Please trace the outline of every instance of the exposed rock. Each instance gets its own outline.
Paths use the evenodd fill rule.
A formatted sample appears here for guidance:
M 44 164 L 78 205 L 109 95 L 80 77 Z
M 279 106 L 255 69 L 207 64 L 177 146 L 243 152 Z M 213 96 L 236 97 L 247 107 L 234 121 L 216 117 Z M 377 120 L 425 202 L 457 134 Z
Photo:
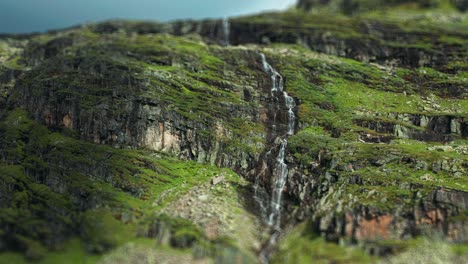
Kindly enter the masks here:
M 406 114 L 391 114 L 388 116 L 394 120 L 379 120 L 357 119 L 354 121 L 358 125 L 375 131 L 379 133 L 390 134 L 400 138 L 412 139 L 424 141 L 451 141 L 454 135 L 461 137 L 468 137 L 468 123 L 463 118 L 448 116 L 429 116 Z M 423 130 L 418 130 L 411 126 L 417 126 L 425 129 Z
M 290 177 L 288 184 L 288 193 L 297 201 L 301 208 L 296 214 L 298 219 L 308 218 L 312 219 L 315 230 L 331 241 L 340 241 L 344 243 L 357 243 L 369 248 L 374 254 L 383 255 L 394 253 L 398 248 L 374 246 L 380 240 L 404 239 L 418 235 L 428 231 L 442 233 L 449 242 L 464 243 L 468 240 L 468 228 L 463 217 L 456 221 L 467 207 L 468 192 L 444 188 L 437 188 L 429 193 L 423 190 L 418 191 L 422 186 L 401 182 L 397 188 L 401 190 L 411 190 L 411 194 L 393 206 L 387 206 L 393 198 L 378 191 L 383 189 L 378 188 L 369 190 L 369 186 L 383 184 L 378 182 L 373 183 L 373 178 L 382 177 L 386 173 L 391 173 L 392 169 L 385 168 L 394 166 L 400 162 L 402 154 L 393 153 L 371 158 L 361 165 L 357 161 L 351 162 L 357 170 L 348 170 L 345 165 L 342 169 L 340 164 L 349 164 L 340 157 L 327 158 L 321 165 L 321 169 L 315 169 L 305 173 L 299 173 L 305 170 L 300 167 L 295 169 L 296 173 Z M 424 171 L 431 168 L 436 175 L 425 173 L 417 179 L 430 183 L 443 181 L 437 175 L 448 173 L 452 177 L 458 177 L 459 173 L 466 174 L 466 165 L 463 161 L 456 159 L 444 159 L 435 161 L 430 167 L 428 161 L 417 159 L 408 160 L 414 169 Z M 373 173 L 371 178 L 359 175 L 367 170 L 359 170 L 360 166 L 368 167 L 373 166 L 381 168 L 382 176 Z M 356 186 L 362 186 L 363 192 L 350 193 L 346 189 L 348 185 Z M 433 147 L 430 151 L 438 151 L 439 147 Z M 351 155 L 348 151 L 341 155 Z M 370 202 L 360 203 L 363 199 Z M 333 170 L 334 177 L 328 169 Z M 442 146 L 442 149 L 453 149 Z
M 165 250 L 151 246 L 138 244 L 130 242 L 114 250 L 99 262 L 103 264 L 124 263 L 158 264 L 160 263 L 169 264 L 178 264 L 182 263 L 193 264 L 205 264 L 209 262 L 209 259 L 205 258 L 196 258 L 191 254 L 174 254 L 169 250 Z
M 433 194 L 435 202 L 444 204 L 447 206 L 452 206 L 452 205 L 457 207 L 461 210 L 467 210 L 468 206 L 468 197 L 466 193 L 467 192 L 453 191 L 442 189 L 436 189 Z
M 243 208 L 243 203 L 249 201 L 242 201 L 235 192 L 234 186 L 217 184 L 214 190 L 210 184 L 205 184 L 200 186 L 195 187 L 183 196 L 174 201 L 162 211 L 168 215 L 182 217 L 195 223 L 203 229 L 208 238 L 213 239 L 224 237 L 229 237 L 233 238 L 237 241 L 243 241 L 238 245 L 247 252 L 252 247 L 258 249 L 260 246 L 260 241 L 258 241 L 260 229 L 258 226 L 259 222 L 256 218 Z M 241 180 L 240 184 L 244 185 L 247 183 Z M 225 177 L 222 181 L 229 181 Z
M 219 176 L 214 178 L 211 180 L 212 185 L 216 185 L 225 181 L 225 177 L 223 176 Z
M 416 4 L 423 8 L 428 8 L 437 7 L 439 1 L 425 0 L 411 0 L 389 1 L 378 0 L 376 1 L 348 0 L 298 0 L 297 7 L 306 11 L 317 10 L 321 8 L 327 7 L 332 10 L 337 9 L 342 12 L 346 14 L 354 14 L 378 8 L 390 8 L 397 5 L 402 4 Z M 468 6 L 468 2 L 465 0 L 451 0 L 450 2 L 461 11 L 467 10 Z
M 134 69 L 137 73 L 130 75 L 127 66 L 113 71 L 112 61 L 96 61 L 87 55 L 87 50 L 78 51 L 71 60 L 54 59 L 59 53 L 49 50 L 51 44 L 36 47 L 49 55 L 45 56 L 34 48 L 30 48 L 29 53 L 38 53 L 38 61 L 47 60 L 52 66 L 39 67 L 25 76 L 17 85 L 21 94 L 16 104 L 26 108 L 34 115 L 35 119 L 44 123 L 51 128 L 67 128 L 77 132 L 81 138 L 100 144 L 109 144 L 115 147 L 140 147 L 173 153 L 181 158 L 195 160 L 201 163 L 206 162 L 220 166 L 233 168 L 237 171 L 245 173 L 252 169 L 258 157 L 260 151 L 246 152 L 242 149 L 231 149 L 228 156 L 226 150 L 228 141 L 245 141 L 231 130 L 239 128 L 230 126 L 230 119 L 257 121 L 257 113 L 265 106 L 257 104 L 253 109 L 254 102 L 248 105 L 244 101 L 229 102 L 232 98 L 222 98 L 223 94 L 219 92 L 212 93 L 221 101 L 218 111 L 223 111 L 224 119 L 217 120 L 209 113 L 193 119 L 192 109 L 186 107 L 184 101 L 175 106 L 170 101 L 174 99 L 149 96 L 153 92 L 168 89 L 164 85 L 171 86 L 172 79 L 164 79 L 170 83 L 153 86 L 148 84 L 146 79 L 138 79 L 139 69 Z M 65 80 L 54 79 L 45 84 L 34 80 L 41 70 L 49 71 L 72 72 L 77 83 L 74 87 L 64 89 Z M 100 102 L 93 105 L 93 99 L 89 103 L 86 97 L 72 91 L 77 90 L 92 92 L 92 87 L 105 79 L 114 84 L 105 84 L 106 94 L 97 95 L 96 99 L 101 97 Z M 253 149 L 261 149 L 263 144 L 254 137 L 263 137 L 263 133 L 251 132 Z M 247 60 L 256 54 L 246 52 L 242 55 Z M 237 78 L 241 86 L 245 87 L 247 81 Z M 57 47 L 72 45 L 72 41 L 67 41 Z M 133 94 L 125 88 L 128 84 L 134 88 Z M 37 88 L 34 93 L 30 88 L 30 84 Z M 212 85 L 208 79 L 205 86 Z M 258 67 L 254 62 L 250 67 Z M 255 91 L 256 99 L 259 91 Z
M 438 151 L 449 152 L 454 151 L 453 147 L 449 146 L 435 146 L 433 147 L 428 147 L 428 150 L 434 151 Z
M 422 180 L 427 181 L 433 181 L 435 180 L 433 176 L 430 174 L 425 174 L 419 178 Z

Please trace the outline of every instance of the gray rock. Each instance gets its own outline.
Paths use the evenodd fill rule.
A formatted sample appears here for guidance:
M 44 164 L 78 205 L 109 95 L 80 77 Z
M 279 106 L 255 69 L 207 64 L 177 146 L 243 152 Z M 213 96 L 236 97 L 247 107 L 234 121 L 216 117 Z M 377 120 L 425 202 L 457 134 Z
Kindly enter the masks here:
M 226 180 L 224 176 L 217 176 L 219 177 L 214 177 L 211 181 L 212 184 L 215 185 L 216 185 L 225 181 Z
M 208 195 L 200 195 L 202 196 L 198 196 L 198 199 L 203 202 L 208 201 L 209 197 Z

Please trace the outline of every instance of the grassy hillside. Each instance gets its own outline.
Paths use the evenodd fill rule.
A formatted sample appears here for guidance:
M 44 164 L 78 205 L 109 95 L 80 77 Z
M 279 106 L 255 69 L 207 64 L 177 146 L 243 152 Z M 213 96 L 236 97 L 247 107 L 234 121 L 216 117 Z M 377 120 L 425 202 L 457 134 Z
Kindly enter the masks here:
M 269 235 L 253 197 L 254 183 L 269 186 L 270 180 L 256 181 L 262 163 L 275 148 L 271 125 L 286 126 L 283 108 L 276 106 L 271 90 L 271 78 L 263 69 L 260 53 L 264 53 L 270 63 L 283 77 L 286 91 L 296 100 L 297 130 L 289 139 L 286 162 L 290 171 L 285 189 L 283 232 L 271 263 L 308 263 L 313 260 L 325 263 L 364 263 L 382 260 L 397 263 L 418 256 L 415 252 L 432 241 L 442 249 L 433 255 L 447 261 L 459 261 L 466 256 L 468 172 L 468 55 L 468 17 L 446 1 L 398 2 L 388 8 L 376 11 L 365 1 L 350 1 L 359 4 L 351 16 L 339 12 L 340 1 L 331 1 L 328 6 L 316 5 L 318 1 L 299 1 L 304 9 L 231 18 L 231 46 L 219 46 L 220 21 L 190 21 L 165 24 L 146 22 L 114 21 L 37 35 L 0 38 L 0 263 L 62 263 L 71 259 L 77 263 L 129 263 L 144 256 L 148 262 L 192 263 L 255 263 Z

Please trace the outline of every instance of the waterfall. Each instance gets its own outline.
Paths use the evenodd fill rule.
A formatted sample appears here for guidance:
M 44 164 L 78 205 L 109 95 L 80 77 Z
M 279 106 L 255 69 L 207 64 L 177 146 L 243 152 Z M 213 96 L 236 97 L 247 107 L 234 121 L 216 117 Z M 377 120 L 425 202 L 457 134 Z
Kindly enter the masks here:
M 272 90 L 271 88 L 272 93 L 278 91 L 283 91 L 284 87 L 284 83 L 283 78 L 271 65 L 267 62 L 266 57 L 263 53 L 261 53 L 262 63 L 264 71 L 270 75 L 272 82 Z
M 224 18 L 222 22 L 223 34 L 224 42 L 224 46 L 230 46 L 230 40 L 229 42 L 230 36 L 230 23 L 228 18 Z
M 284 96 L 286 104 L 286 106 L 288 109 L 288 130 L 287 134 L 290 135 L 294 135 L 294 131 L 295 121 L 296 117 L 295 116 L 294 109 L 296 106 L 294 99 L 290 96 L 284 91 Z
M 278 154 L 274 162 L 274 167 L 272 173 L 271 197 L 268 197 L 268 193 L 260 185 L 260 177 L 267 169 L 267 162 L 263 162 L 261 172 L 256 179 L 254 189 L 254 197 L 261 210 L 263 220 L 273 231 L 269 239 L 260 253 L 260 259 L 262 263 L 268 263 L 268 257 L 273 249 L 280 234 L 281 228 L 281 216 L 283 191 L 286 184 L 289 170 L 285 160 L 286 152 L 288 141 L 288 137 L 294 134 L 296 118 L 294 111 L 296 104 L 294 100 L 284 89 L 284 80 L 277 70 L 272 67 L 267 60 L 265 54 L 260 53 L 263 70 L 270 75 L 272 83 L 271 94 L 274 104 L 272 126 L 273 142 L 269 142 L 274 145 L 273 149 L 279 146 Z M 286 115 L 288 120 L 287 127 L 283 130 L 280 129 L 282 124 L 278 124 L 276 111 L 287 111 Z M 271 155 L 272 149 L 265 154 L 265 160 L 268 160 Z M 283 131 L 283 134 L 277 133 Z M 284 105 L 280 104 L 284 101 Z
M 278 156 L 276 160 L 276 166 L 273 173 L 274 176 L 272 190 L 272 195 L 270 205 L 270 213 L 268 221 L 269 225 L 275 227 L 273 228 L 279 229 L 281 220 L 281 202 L 283 190 L 287 180 L 288 170 L 287 166 L 284 161 L 285 156 L 285 152 L 287 144 L 287 140 L 283 138 Z
M 288 136 L 294 134 L 295 119 L 296 119 L 294 111 L 296 104 L 294 100 L 284 89 L 284 80 L 277 70 L 272 67 L 267 60 L 265 54 L 261 53 L 260 54 L 262 62 L 263 70 L 270 75 L 272 83 L 271 93 L 277 104 L 281 103 L 280 96 L 284 97 L 285 109 L 287 108 L 288 124 L 285 136 L 276 134 L 276 128 L 281 126 L 277 124 L 276 113 L 274 114 L 273 127 L 275 141 L 279 142 L 280 147 L 273 170 L 273 183 L 271 187 L 271 197 L 268 212 L 268 216 L 265 222 L 270 226 L 279 229 L 281 222 L 281 212 L 282 194 L 287 180 L 288 172 L 287 164 L 285 162 L 285 154 L 288 142 Z M 254 188 L 257 202 L 260 200 L 258 196 L 257 197 L 259 186 L 258 177 Z M 265 208 L 264 201 L 259 203 L 261 209 Z M 280 105 L 276 105 L 275 109 L 283 109 Z M 266 158 L 271 154 L 268 151 Z

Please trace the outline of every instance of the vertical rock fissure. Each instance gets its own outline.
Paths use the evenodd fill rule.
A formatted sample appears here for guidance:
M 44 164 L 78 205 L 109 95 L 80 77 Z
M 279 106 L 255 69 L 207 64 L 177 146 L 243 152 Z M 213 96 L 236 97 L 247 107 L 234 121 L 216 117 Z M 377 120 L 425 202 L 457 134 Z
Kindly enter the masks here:
M 284 80 L 277 70 L 272 67 L 268 62 L 264 54 L 260 53 L 262 62 L 263 70 L 270 75 L 272 84 L 271 91 L 271 96 L 273 103 L 268 111 L 273 111 L 272 115 L 273 119 L 271 125 L 271 150 L 265 153 L 265 157 L 260 174 L 264 175 L 264 171 L 268 170 L 268 161 L 272 159 L 271 165 L 273 166 L 271 174 L 271 190 L 266 190 L 260 184 L 260 175 L 257 175 L 254 187 L 254 197 L 260 208 L 262 220 L 268 225 L 272 232 L 269 240 L 268 240 L 260 253 L 260 260 L 264 263 L 268 263 L 268 259 L 271 252 L 281 231 L 281 223 L 283 192 L 287 179 L 289 171 L 285 159 L 288 141 L 288 137 L 294 134 L 296 118 L 294 111 L 296 104 L 294 100 L 284 89 Z M 273 150 L 279 148 L 276 158 L 271 158 Z M 287 125 L 285 129 L 284 120 L 283 116 L 287 117 Z

